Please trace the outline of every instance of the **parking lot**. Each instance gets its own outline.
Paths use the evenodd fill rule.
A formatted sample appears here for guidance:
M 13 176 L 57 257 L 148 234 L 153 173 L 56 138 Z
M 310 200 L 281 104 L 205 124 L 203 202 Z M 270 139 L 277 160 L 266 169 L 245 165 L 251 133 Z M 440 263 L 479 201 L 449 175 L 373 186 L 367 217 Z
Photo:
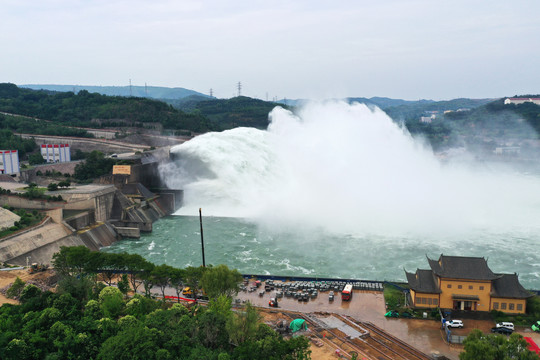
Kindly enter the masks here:
M 345 282 L 327 286 L 326 282 L 287 282 L 275 281 L 270 283 L 271 285 L 265 289 L 267 282 L 261 282 L 257 288 L 254 280 L 250 280 L 246 285 L 246 291 L 240 291 L 237 297 L 240 302 L 249 300 L 252 304 L 262 307 L 269 307 L 268 304 L 271 298 L 276 298 L 279 307 L 286 310 L 306 312 L 329 312 L 352 315 L 358 313 L 379 313 L 384 315 L 385 310 L 384 299 L 382 291 L 366 290 L 353 290 L 353 298 L 349 301 L 342 301 L 341 296 L 341 289 L 345 284 Z M 333 301 L 329 299 L 331 292 L 335 293 Z M 376 289 L 382 290 L 382 285 L 380 282 Z M 375 284 L 370 286 L 375 289 Z M 359 283 L 357 288 L 362 287 Z M 299 294 L 302 294 L 301 299 Z
M 339 290 L 324 290 L 318 289 L 315 298 L 310 295 L 308 301 L 300 301 L 292 296 L 286 297 L 284 289 L 285 283 L 274 281 L 274 289 L 265 290 L 266 283 L 262 281 L 258 288 L 250 292 L 249 288 L 255 286 L 255 280 L 250 280 L 246 287 L 246 291 L 239 292 L 237 298 L 240 303 L 248 300 L 254 305 L 267 308 L 270 298 L 276 297 L 277 291 L 283 291 L 283 297 L 277 298 L 279 308 L 286 310 L 297 311 L 305 313 L 333 313 L 352 316 L 360 321 L 368 321 L 391 334 L 408 343 L 427 354 L 439 354 L 444 355 L 451 359 L 457 359 L 462 349 L 462 345 L 448 345 L 444 340 L 444 333 L 441 329 L 441 322 L 433 320 L 419 319 L 385 318 L 386 308 L 382 291 L 364 290 L 354 290 L 351 301 L 342 301 Z M 491 329 L 495 325 L 493 321 L 487 320 L 479 320 L 463 318 L 464 328 L 451 330 L 453 334 L 466 336 L 472 329 L 478 329 L 485 333 L 490 333 Z M 516 328 L 516 332 L 533 338 L 536 342 L 540 344 L 540 334 L 534 333 L 526 328 Z M 329 297 L 330 291 L 334 291 L 334 300 L 330 302 Z M 294 292 L 306 292 L 307 289 L 298 289 Z

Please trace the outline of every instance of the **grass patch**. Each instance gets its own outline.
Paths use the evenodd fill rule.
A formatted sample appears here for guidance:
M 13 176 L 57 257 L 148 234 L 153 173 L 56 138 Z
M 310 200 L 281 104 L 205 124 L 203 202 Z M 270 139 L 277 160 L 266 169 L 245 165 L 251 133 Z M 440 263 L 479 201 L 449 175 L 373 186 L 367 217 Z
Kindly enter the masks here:
M 403 291 L 398 289 L 393 286 L 385 284 L 383 293 L 387 310 L 394 310 L 396 311 L 404 307 L 405 301 L 405 297 Z
M 35 210 L 29 211 L 22 209 L 15 210 L 15 209 L 8 207 L 6 208 L 11 211 L 20 216 L 20 220 L 15 222 L 14 225 L 9 228 L 0 231 L 0 238 L 8 236 L 26 228 L 31 227 L 39 223 L 43 218 L 43 214 Z

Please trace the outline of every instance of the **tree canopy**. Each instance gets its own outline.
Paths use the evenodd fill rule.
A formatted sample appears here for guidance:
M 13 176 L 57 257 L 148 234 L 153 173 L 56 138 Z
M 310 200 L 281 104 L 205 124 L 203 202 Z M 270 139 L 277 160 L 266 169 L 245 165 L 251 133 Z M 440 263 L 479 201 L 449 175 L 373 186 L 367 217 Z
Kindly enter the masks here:
M 537 360 L 538 356 L 527 349 L 527 343 L 520 334 L 515 333 L 508 337 L 501 335 L 490 334 L 484 335 L 479 329 L 473 329 L 464 342 L 464 351 L 459 356 L 460 360 L 510 360 L 514 359 L 525 360 Z
M 56 124 L 84 127 L 125 126 L 146 127 L 154 127 L 154 124 L 160 123 L 167 129 L 185 129 L 197 132 L 203 132 L 212 130 L 204 117 L 199 114 L 187 114 L 163 102 L 146 98 L 114 96 L 108 96 L 81 90 L 76 94 L 72 92 L 60 92 L 25 89 L 9 83 L 0 83 L 0 111 L 15 114 L 52 121 Z
M 131 269 L 170 280 L 174 268 L 163 266 L 152 266 L 133 255 L 92 252 L 82 247 L 62 247 L 59 253 L 54 255 L 55 268 L 64 280 L 69 279 L 69 284 L 62 282 L 57 292 L 43 292 L 35 286 L 17 282 L 16 289 L 21 299 L 21 305 L 4 304 L 0 309 L 0 358 L 5 360 L 48 359 L 143 359 L 148 360 L 179 359 L 195 360 L 202 359 L 258 359 L 262 360 L 275 359 L 309 359 L 309 340 L 304 337 L 297 337 L 287 340 L 262 323 L 256 309 L 249 305 L 239 311 L 232 311 L 230 298 L 222 296 L 212 300 L 207 308 L 194 305 L 190 308 L 144 297 L 138 294 L 127 300 L 118 288 L 105 286 L 96 280 L 96 273 L 114 268 Z M 101 269 L 106 263 L 108 269 Z

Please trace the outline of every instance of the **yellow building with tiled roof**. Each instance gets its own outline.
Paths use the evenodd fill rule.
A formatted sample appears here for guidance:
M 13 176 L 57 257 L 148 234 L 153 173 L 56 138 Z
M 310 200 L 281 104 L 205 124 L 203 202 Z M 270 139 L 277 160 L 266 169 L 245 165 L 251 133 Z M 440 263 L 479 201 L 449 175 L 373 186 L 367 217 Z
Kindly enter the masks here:
M 439 260 L 428 259 L 431 270 L 417 269 L 416 273 L 406 273 L 411 295 L 412 305 L 418 308 L 445 308 L 457 310 L 484 311 L 496 310 L 508 313 L 526 313 L 526 299 L 532 296 L 529 292 L 522 287 L 516 274 L 497 274 L 492 272 L 484 258 L 472 257 L 445 256 L 441 254 Z

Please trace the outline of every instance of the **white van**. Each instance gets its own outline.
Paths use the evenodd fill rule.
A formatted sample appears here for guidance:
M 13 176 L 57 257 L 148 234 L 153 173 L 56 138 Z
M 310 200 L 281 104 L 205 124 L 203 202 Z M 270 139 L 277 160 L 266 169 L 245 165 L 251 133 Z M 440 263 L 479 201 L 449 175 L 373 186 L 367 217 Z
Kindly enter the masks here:
M 516 330 L 514 328 L 514 324 L 511 322 L 499 322 L 501 323 L 497 323 L 496 326 L 498 328 L 504 327 L 505 328 L 511 329 L 512 331 Z

